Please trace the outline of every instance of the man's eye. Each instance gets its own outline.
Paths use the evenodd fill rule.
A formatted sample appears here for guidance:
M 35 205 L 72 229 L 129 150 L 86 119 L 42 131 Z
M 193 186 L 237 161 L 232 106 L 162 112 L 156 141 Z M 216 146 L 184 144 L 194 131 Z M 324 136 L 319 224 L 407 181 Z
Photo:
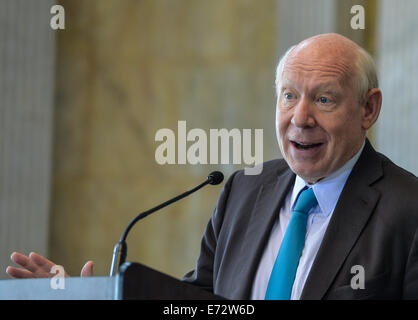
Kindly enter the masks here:
M 285 99 L 289 100 L 294 98 L 294 95 L 291 93 L 285 93 L 284 95 Z
M 327 103 L 331 102 L 330 99 L 329 99 L 326 97 L 320 97 L 318 100 L 319 102 L 323 104 L 327 104 Z

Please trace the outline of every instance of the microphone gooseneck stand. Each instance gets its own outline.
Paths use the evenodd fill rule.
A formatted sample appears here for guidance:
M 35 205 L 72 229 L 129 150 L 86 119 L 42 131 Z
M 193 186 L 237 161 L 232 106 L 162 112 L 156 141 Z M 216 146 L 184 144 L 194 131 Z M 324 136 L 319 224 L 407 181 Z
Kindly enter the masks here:
M 142 213 L 138 215 L 133 219 L 131 221 L 125 229 L 120 239 L 114 247 L 112 260 L 110 272 L 110 276 L 114 276 L 117 271 L 117 258 L 119 255 L 119 267 L 126 261 L 127 253 L 127 246 L 126 239 L 130 230 L 137 222 L 151 214 L 195 192 L 203 187 L 208 184 L 215 185 L 220 184 L 223 180 L 223 175 L 220 171 L 216 171 L 209 174 L 206 181 L 202 183 L 194 188 L 179 195 L 161 204 Z

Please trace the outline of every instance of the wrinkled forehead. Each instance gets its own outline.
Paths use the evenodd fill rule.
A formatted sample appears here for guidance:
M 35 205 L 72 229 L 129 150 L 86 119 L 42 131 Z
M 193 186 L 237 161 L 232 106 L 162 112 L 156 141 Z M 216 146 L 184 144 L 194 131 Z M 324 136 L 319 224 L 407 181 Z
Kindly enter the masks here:
M 328 66 L 317 68 L 313 68 L 312 65 L 299 65 L 292 65 L 284 68 L 281 79 L 279 89 L 292 87 L 293 88 L 302 89 L 302 87 L 306 89 L 326 88 L 342 90 L 345 89 L 351 89 L 353 85 L 352 77 L 346 72 L 334 66 Z

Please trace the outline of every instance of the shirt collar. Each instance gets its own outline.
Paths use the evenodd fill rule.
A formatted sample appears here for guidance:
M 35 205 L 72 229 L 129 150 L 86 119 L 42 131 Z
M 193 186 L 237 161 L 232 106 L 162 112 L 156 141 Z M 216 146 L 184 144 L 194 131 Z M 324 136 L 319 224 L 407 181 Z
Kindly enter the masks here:
M 297 175 L 293 189 L 291 199 L 291 207 L 293 212 L 295 201 L 299 193 L 305 186 L 312 187 L 317 200 L 321 212 L 317 214 L 327 216 L 333 212 L 337 203 L 344 186 L 354 166 L 358 160 L 365 146 L 365 141 L 359 151 L 339 169 L 313 185 L 310 185 Z

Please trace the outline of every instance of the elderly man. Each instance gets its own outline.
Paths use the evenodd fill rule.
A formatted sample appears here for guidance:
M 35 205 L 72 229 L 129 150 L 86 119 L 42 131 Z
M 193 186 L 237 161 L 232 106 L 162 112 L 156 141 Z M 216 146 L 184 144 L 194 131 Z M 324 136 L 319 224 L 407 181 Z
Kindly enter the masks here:
M 377 121 L 382 101 L 373 60 L 365 51 L 350 40 L 337 34 L 326 34 L 310 38 L 289 49 L 278 65 L 276 77 L 277 98 L 276 121 L 277 138 L 284 159 L 264 163 L 262 173 L 257 176 L 246 176 L 243 171 L 235 172 L 225 185 L 202 240 L 200 254 L 195 268 L 182 279 L 230 299 L 385 299 L 418 298 L 418 179 L 375 151 L 366 138 L 366 131 Z M 8 273 L 16 277 L 46 276 L 53 263 L 33 253 L 29 258 L 16 253 L 11 258 L 28 270 L 9 267 Z M 85 276 L 91 274 L 92 262 L 88 262 L 82 272 Z

